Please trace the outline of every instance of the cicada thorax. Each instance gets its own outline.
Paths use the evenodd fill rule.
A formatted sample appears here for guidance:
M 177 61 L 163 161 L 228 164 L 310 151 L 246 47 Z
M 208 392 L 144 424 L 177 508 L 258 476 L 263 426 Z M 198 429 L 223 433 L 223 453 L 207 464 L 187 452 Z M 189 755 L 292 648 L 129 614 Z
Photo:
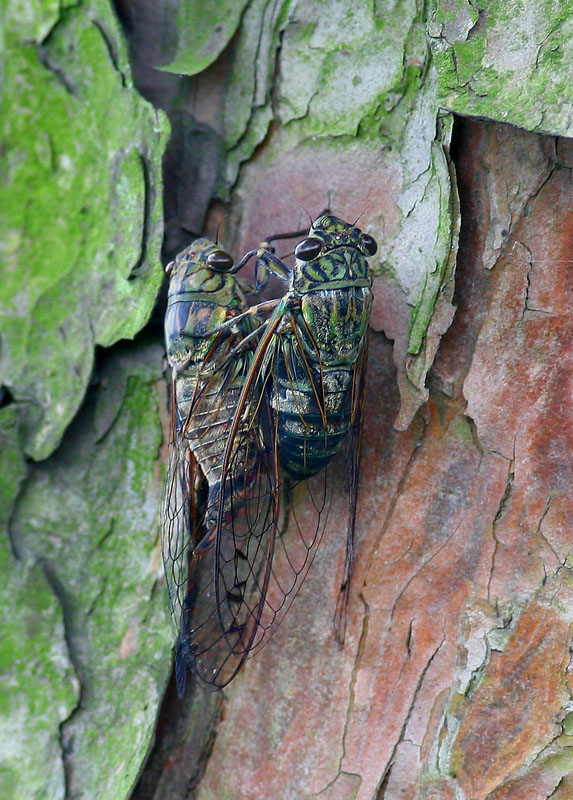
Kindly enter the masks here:
M 242 319 L 236 326 L 210 333 L 246 309 L 247 305 L 237 279 L 229 272 L 213 270 L 208 259 L 216 253 L 222 261 L 222 252 L 209 240 L 200 239 L 180 254 L 173 265 L 165 321 L 165 334 L 167 354 L 173 377 L 173 397 L 177 438 L 186 442 L 193 452 L 209 485 L 211 494 L 215 496 L 219 482 L 222 456 L 237 400 L 252 356 L 252 346 L 230 358 L 230 354 L 254 328 L 251 319 Z
M 281 468 L 290 479 L 305 479 L 321 470 L 339 450 L 350 428 L 356 420 L 364 365 L 368 325 L 372 306 L 371 281 L 367 257 L 375 252 L 376 246 L 372 238 L 335 217 L 326 215 L 319 218 L 310 229 L 309 236 L 295 250 L 297 258 L 289 300 L 291 324 L 285 327 L 275 359 L 272 405 L 276 414 Z

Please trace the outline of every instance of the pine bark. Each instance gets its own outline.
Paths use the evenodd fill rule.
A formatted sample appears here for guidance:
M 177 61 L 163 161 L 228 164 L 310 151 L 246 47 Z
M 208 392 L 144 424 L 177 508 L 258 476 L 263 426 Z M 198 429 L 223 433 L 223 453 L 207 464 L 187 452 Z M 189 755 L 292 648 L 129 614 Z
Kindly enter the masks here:
M 56 135 L 62 119 L 86 133 L 74 136 L 76 193 L 55 222 L 34 228 L 35 247 L 21 252 L 32 218 L 5 212 L 10 228 L 3 266 L 1 456 L 3 609 L 0 664 L 10 690 L 2 707 L 2 796 L 158 800 L 321 798 L 327 800 L 569 799 L 573 794 L 571 755 L 572 501 L 573 297 L 571 242 L 573 149 L 569 116 L 573 63 L 566 34 L 572 13 L 551 14 L 529 1 L 501 0 L 480 11 L 468 3 L 407 4 L 247 2 L 214 12 L 211 4 L 116 0 L 113 15 L 104 0 L 46 12 L 22 29 L 15 3 L 7 28 L 15 55 L 7 91 L 28 114 L 33 100 L 18 92 L 25 74 L 63 104 L 55 119 L 41 118 L 51 150 L 25 138 L 8 114 L 3 139 L 14 187 L 48 209 L 61 209 L 71 156 Z M 296 229 L 328 207 L 378 239 L 357 517 L 357 542 L 344 647 L 334 639 L 332 621 L 344 558 L 343 507 L 333 507 L 324 541 L 299 595 L 273 639 L 221 694 L 207 694 L 191 683 L 181 702 L 169 677 L 172 639 L 159 551 L 159 512 L 169 421 L 162 354 L 159 246 L 161 197 L 165 216 L 163 262 L 200 234 L 216 237 L 236 258 L 270 234 Z M 9 294 L 15 267 L 28 282 L 24 293 Z M 22 168 L 33 163 L 41 173 L 32 178 Z

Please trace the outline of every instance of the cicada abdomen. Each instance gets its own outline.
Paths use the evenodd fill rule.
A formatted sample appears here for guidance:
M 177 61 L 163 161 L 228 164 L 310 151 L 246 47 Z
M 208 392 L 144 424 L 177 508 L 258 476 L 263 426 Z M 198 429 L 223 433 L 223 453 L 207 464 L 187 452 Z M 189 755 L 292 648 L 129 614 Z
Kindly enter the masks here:
M 164 508 L 162 549 L 171 606 L 178 635 L 176 662 L 178 690 L 183 693 L 187 668 L 208 688 L 219 688 L 232 679 L 248 655 L 257 631 L 260 574 L 266 569 L 268 533 L 274 519 L 276 482 L 263 435 L 264 413 L 258 413 L 256 423 L 245 418 L 233 429 L 228 468 L 222 477 L 223 457 L 228 445 L 238 400 L 252 361 L 257 321 L 247 316 L 233 324 L 232 319 L 248 309 L 239 284 L 233 273 L 233 259 L 208 239 L 199 239 L 177 256 L 169 266 L 170 280 L 165 326 L 166 351 L 172 372 L 172 430 Z

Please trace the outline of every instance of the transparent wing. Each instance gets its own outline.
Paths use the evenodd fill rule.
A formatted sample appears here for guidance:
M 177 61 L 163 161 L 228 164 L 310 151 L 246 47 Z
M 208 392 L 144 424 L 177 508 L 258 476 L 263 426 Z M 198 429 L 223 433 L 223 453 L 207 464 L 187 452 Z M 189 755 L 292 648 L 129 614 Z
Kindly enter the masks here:
M 269 467 L 265 442 L 256 422 L 249 431 L 241 430 L 236 442 L 236 457 L 227 473 L 222 492 L 222 463 L 238 401 L 252 355 L 248 351 L 228 361 L 226 355 L 237 346 L 237 337 L 228 336 L 212 348 L 198 375 L 182 376 L 173 382 L 172 427 L 163 515 L 162 549 L 173 620 L 178 633 L 177 662 L 178 687 L 183 692 L 187 666 L 201 681 L 217 688 L 230 680 L 241 665 L 234 656 L 233 616 L 245 570 L 237 568 L 233 588 L 224 600 L 218 597 L 216 577 L 218 573 L 217 557 L 239 564 L 242 558 L 234 552 L 239 542 L 249 542 L 253 536 L 261 536 L 269 527 L 274 505 L 275 476 Z M 249 562 L 256 560 L 250 545 L 247 549 Z
M 278 538 L 269 595 L 275 602 L 268 602 L 273 631 L 280 624 L 310 569 L 324 535 L 339 537 L 346 550 L 344 567 L 336 607 L 333 611 L 335 633 L 340 642 L 344 641 L 348 600 L 352 567 L 360 455 L 361 424 L 365 393 L 367 342 L 366 336 L 359 357 L 351 368 L 346 389 L 347 431 L 341 435 L 336 411 L 337 395 L 327 368 L 314 369 L 304 356 L 303 337 L 309 337 L 309 331 L 297 330 L 294 335 L 295 353 L 283 360 L 291 366 L 288 372 L 289 388 L 303 431 L 297 448 L 312 471 L 318 462 L 327 462 L 321 470 L 307 479 L 285 481 L 285 501 L 288 505 L 289 528 Z M 299 389 L 306 384 L 312 384 L 312 391 Z M 291 345 L 283 340 L 281 346 L 288 349 Z M 341 380 L 338 374 L 334 380 L 335 386 Z M 288 424 L 294 426 L 292 419 Z
M 169 594 L 170 606 L 175 627 L 179 632 L 182 611 L 188 578 L 188 560 L 191 543 L 192 532 L 197 529 L 197 502 L 198 496 L 195 491 L 195 481 L 198 474 L 196 462 L 189 447 L 172 433 L 170 442 L 166 485 L 163 506 L 162 551 L 165 575 Z
M 368 349 L 368 336 L 366 335 L 361 353 L 354 370 L 352 388 L 351 425 L 342 451 L 338 459 L 344 479 L 344 494 L 347 506 L 346 527 L 346 550 L 343 574 L 339 589 L 334 618 L 334 628 L 339 642 L 343 643 L 345 638 L 348 601 L 355 545 L 355 528 L 362 442 L 362 423 L 365 399 Z
M 215 588 L 220 630 L 231 655 L 221 675 L 233 664 L 238 668 L 265 645 L 284 618 L 311 567 L 324 533 L 330 525 L 338 527 L 347 547 L 346 563 L 337 612 L 337 634 L 343 638 L 353 542 L 358 473 L 360 418 L 364 387 L 366 343 L 356 364 L 352 367 L 348 394 L 350 429 L 342 444 L 343 456 L 310 478 L 300 481 L 281 473 L 281 426 L 283 422 L 273 400 L 280 364 L 287 364 L 288 390 L 294 398 L 299 395 L 297 409 L 301 427 L 306 431 L 301 447 L 311 456 L 333 447 L 327 409 L 329 394 L 324 371 L 313 369 L 303 351 L 302 332 L 297 330 L 297 318 L 284 308 L 278 308 L 270 320 L 256 352 L 237 407 L 232 433 L 224 460 L 223 479 L 224 495 L 233 505 L 229 508 L 225 499 L 221 502 L 216 549 Z M 261 464 L 262 472 L 244 468 L 252 462 L 243 454 L 254 430 L 261 431 L 265 457 Z M 345 495 L 346 520 L 331 518 L 334 495 Z M 242 503 L 242 490 L 254 481 L 257 491 L 249 491 L 249 504 Z M 203 663 L 210 663 L 212 653 L 202 653 Z M 338 473 L 342 465 L 344 469 L 342 493 Z M 273 478 L 265 485 L 265 469 Z M 273 493 L 272 503 L 266 504 L 268 491 Z M 326 422 L 317 427 L 316 417 Z
M 218 467 L 213 472 L 217 479 L 209 481 L 208 497 L 204 517 L 205 534 L 189 553 L 187 592 L 183 603 L 178 648 L 179 675 L 184 674 L 184 666 L 188 667 L 206 689 L 221 689 L 235 676 L 250 653 L 257 636 L 278 524 L 279 493 L 270 410 L 266 401 L 266 379 L 268 358 L 273 341 L 271 335 L 255 354 L 257 365 L 240 374 L 229 390 L 225 423 L 211 428 L 209 447 L 217 437 Z

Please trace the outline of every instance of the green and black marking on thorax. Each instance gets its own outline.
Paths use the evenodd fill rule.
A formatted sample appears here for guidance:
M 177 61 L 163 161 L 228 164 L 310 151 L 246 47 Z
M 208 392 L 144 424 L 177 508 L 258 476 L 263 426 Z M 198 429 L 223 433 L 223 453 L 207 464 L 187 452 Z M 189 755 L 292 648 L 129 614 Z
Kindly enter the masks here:
M 179 254 L 168 268 L 171 277 L 168 295 L 168 305 L 165 317 L 165 338 L 168 361 L 172 369 L 176 391 L 176 408 L 179 425 L 184 425 L 189 413 L 191 403 L 196 400 L 201 369 L 207 359 L 216 367 L 217 359 L 221 361 L 232 345 L 252 330 L 251 319 L 240 320 L 236 330 L 218 331 L 209 336 L 209 332 L 219 328 L 231 318 L 247 309 L 247 305 L 236 277 L 227 271 L 233 267 L 233 259 L 208 239 L 198 239 Z M 225 373 L 217 374 L 213 369 L 213 379 L 207 389 L 203 403 L 208 409 L 221 402 L 217 397 L 223 382 L 232 384 L 238 374 L 244 371 L 244 364 L 238 359 L 230 363 Z M 192 439 L 194 435 L 193 430 L 187 430 L 185 435 Z M 240 357 L 248 359 L 248 352 Z

